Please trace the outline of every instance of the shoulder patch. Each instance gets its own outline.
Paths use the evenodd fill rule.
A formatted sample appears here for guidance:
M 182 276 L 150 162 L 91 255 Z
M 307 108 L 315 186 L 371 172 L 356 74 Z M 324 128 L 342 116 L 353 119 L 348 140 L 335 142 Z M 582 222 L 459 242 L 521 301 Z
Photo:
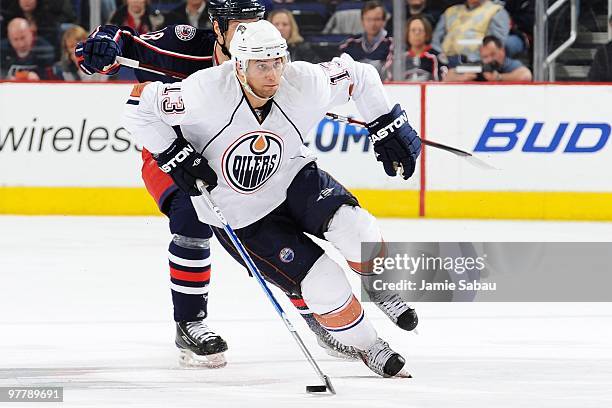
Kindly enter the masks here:
M 144 89 L 144 87 L 150 83 L 150 81 L 142 83 L 141 83 L 134 85 L 132 90 L 130 94 L 130 96 L 135 97 L 140 97 Z
M 188 41 L 194 38 L 196 34 L 196 28 L 192 26 L 188 25 L 176 25 L 175 28 L 175 33 L 177 37 L 178 38 L 183 41 Z
M 340 82 L 345 79 L 350 80 L 350 75 L 346 67 L 342 62 L 337 59 L 335 60 L 318 64 L 326 73 L 329 78 L 332 85 L 334 85 Z

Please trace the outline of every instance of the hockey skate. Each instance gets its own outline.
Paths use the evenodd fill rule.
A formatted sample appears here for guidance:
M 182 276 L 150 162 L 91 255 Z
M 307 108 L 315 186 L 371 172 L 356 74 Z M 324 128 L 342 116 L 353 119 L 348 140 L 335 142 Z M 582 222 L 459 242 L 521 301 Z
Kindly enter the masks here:
M 337 358 L 349 360 L 358 360 L 360 357 L 357 351 L 354 347 L 345 345 L 341 343 L 332 336 L 329 332 L 325 331 L 326 332 L 317 336 L 317 342 L 319 346 L 323 348 L 326 353 L 331 356 Z
M 354 347 L 344 345 L 335 339 L 326 329 L 322 327 L 312 314 L 303 314 L 302 316 L 311 330 L 317 337 L 317 342 L 325 351 L 329 355 L 336 358 L 351 360 L 358 360 L 360 357 L 357 351 Z
M 360 351 L 359 354 L 364 363 L 374 372 L 379 375 L 385 377 L 392 377 L 413 378 L 405 369 L 404 371 L 405 360 L 401 355 L 392 350 L 386 342 L 379 337 L 371 347 L 364 351 Z
M 223 353 L 228 349 L 226 342 L 220 336 L 210 329 L 202 319 L 198 321 L 182 322 L 176 322 L 176 335 L 175 344 L 180 349 L 179 362 L 180 366 L 186 368 L 219 368 L 224 367 L 227 363 Z
M 418 317 L 415 310 L 408 305 L 399 295 L 395 294 L 373 293 L 369 292 L 368 294 L 371 300 L 380 310 L 384 312 L 393 323 L 404 330 L 409 331 L 416 329 L 418 322 Z

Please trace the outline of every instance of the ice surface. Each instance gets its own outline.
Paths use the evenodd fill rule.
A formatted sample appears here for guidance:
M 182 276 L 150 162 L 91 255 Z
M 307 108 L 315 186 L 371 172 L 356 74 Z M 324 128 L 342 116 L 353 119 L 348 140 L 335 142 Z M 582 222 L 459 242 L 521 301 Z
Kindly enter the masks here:
M 332 377 L 338 396 L 307 395 L 304 386 L 319 382 L 254 280 L 249 278 L 214 242 L 209 323 L 229 342 L 228 367 L 216 370 L 186 370 L 178 368 L 168 284 L 166 252 L 169 236 L 164 218 L 42 217 L 0 217 L 0 386 L 65 386 L 64 403 L 43 405 L 69 407 L 325 407 L 565 407 L 612 407 L 612 303 L 471 303 L 417 304 L 420 317 L 419 335 L 408 334 L 392 325 L 375 307 L 365 306 L 381 336 L 406 357 L 414 379 L 379 379 L 361 363 L 337 360 L 325 355 L 295 311 L 281 295 L 281 301 L 323 370 Z M 386 240 L 507 241 L 609 241 L 612 237 L 612 224 L 469 221 L 380 220 Z

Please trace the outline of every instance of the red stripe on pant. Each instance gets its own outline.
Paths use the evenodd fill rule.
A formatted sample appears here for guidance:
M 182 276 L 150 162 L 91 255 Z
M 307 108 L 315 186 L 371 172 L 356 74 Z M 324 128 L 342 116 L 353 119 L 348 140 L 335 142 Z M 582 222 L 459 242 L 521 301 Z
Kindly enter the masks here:
M 307 307 L 306 303 L 305 302 L 302 298 L 289 298 L 292 303 L 295 307 Z

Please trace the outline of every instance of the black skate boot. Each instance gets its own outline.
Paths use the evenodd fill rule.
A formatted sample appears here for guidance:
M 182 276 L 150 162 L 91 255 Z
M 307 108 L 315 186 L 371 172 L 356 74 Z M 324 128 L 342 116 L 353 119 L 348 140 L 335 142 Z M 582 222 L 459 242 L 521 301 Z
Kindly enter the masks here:
M 226 342 L 220 336 L 210 329 L 203 320 L 187 322 L 176 322 L 176 335 L 175 344 L 180 349 L 179 363 L 182 367 L 191 368 L 219 368 L 223 367 L 227 364 L 223 353 L 228 349 Z
M 354 347 L 344 345 L 338 341 L 314 318 L 313 313 L 301 315 L 307 323 L 309 327 L 317 337 L 317 342 L 325 351 L 329 356 L 350 360 L 358 360 L 360 357 L 357 351 Z
M 369 368 L 378 375 L 385 377 L 398 377 L 411 378 L 411 375 L 403 369 L 406 360 L 399 354 L 394 351 L 389 347 L 388 343 L 378 337 L 376 342 L 367 350 L 359 352 L 360 357 Z
M 404 330 L 411 331 L 417 327 L 418 323 L 418 317 L 415 310 L 408 305 L 399 295 L 394 294 L 368 293 L 372 302 L 376 304 L 376 306 L 388 316 L 391 321 Z

